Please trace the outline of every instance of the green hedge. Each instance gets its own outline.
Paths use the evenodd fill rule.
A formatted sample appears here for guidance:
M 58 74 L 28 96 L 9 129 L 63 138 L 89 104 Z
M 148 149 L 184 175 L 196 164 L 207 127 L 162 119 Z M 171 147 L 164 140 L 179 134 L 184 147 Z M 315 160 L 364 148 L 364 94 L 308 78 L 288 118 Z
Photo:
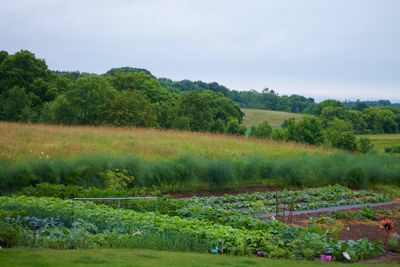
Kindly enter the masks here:
M 0 189 L 4 194 L 17 191 L 24 187 L 41 183 L 88 186 L 103 188 L 108 186 L 104 173 L 107 169 L 117 172 L 123 171 L 134 179 L 127 187 L 131 188 L 158 188 L 164 191 L 188 191 L 202 188 L 211 189 L 218 189 L 228 187 L 237 187 L 261 184 L 277 187 L 297 187 L 322 186 L 337 183 L 354 189 L 365 188 L 374 184 L 380 183 L 400 185 L 400 158 L 389 155 L 375 154 L 350 154 L 337 152 L 329 155 L 321 154 L 314 155 L 306 154 L 286 158 L 254 156 L 248 156 L 236 160 L 224 158 L 216 159 L 207 159 L 199 156 L 185 155 L 166 160 L 145 160 L 133 155 L 115 156 L 98 155 L 71 159 L 58 158 L 18 161 L 0 165 Z

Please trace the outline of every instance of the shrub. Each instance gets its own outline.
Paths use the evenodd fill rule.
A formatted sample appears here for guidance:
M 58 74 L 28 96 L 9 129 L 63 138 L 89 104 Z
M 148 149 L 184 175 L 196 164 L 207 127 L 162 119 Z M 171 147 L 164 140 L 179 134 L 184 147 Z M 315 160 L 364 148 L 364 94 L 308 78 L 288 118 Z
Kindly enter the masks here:
M 353 132 L 347 131 L 343 132 L 337 131 L 332 131 L 328 136 L 328 140 L 330 144 L 331 147 L 350 151 L 355 151 L 357 148 L 356 138 Z
M 272 131 L 272 127 L 269 125 L 268 121 L 264 121 L 264 122 L 252 127 L 251 128 L 250 136 L 252 136 L 260 138 L 265 138 L 270 137 Z
M 362 137 L 358 139 L 358 150 L 363 153 L 366 153 L 373 150 L 374 149 L 374 145 L 372 144 L 371 139 L 364 137 Z
M 7 248 L 16 246 L 18 242 L 18 237 L 20 230 L 20 228 L 18 224 L 10 224 L 3 222 L 0 221 L 0 246 L 3 247 Z
M 400 153 L 400 146 L 394 146 L 390 147 L 386 147 L 385 150 L 386 153 Z
M 271 133 L 271 135 L 270 137 L 275 140 L 284 141 L 286 141 L 288 138 L 288 134 L 286 129 L 282 128 L 274 128 Z
M 206 175 L 210 189 L 217 189 L 227 185 L 229 181 L 233 181 L 233 167 L 230 162 L 229 162 L 225 160 L 216 160 L 211 162 L 207 168 Z
M 241 125 L 239 121 L 236 119 L 230 119 L 227 124 L 227 132 L 228 134 L 237 135 L 245 135 L 246 131 L 246 127 Z
M 359 167 L 355 167 L 351 169 L 350 169 L 346 175 L 345 180 L 346 181 L 344 181 L 347 186 L 354 189 L 358 189 L 365 188 L 367 184 L 367 179 L 365 173 L 363 169 Z

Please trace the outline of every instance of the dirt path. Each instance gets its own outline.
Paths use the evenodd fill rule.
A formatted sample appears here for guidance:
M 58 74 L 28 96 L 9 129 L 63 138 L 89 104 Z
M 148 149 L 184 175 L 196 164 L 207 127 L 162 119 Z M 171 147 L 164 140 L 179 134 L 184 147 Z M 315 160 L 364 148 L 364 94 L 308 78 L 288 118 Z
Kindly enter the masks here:
M 327 207 L 315 209 L 307 210 L 301 210 L 293 211 L 291 215 L 295 216 L 312 214 L 327 213 L 328 213 L 336 211 L 347 210 L 360 209 L 360 208 L 368 206 L 373 207 L 380 207 L 391 206 L 395 205 L 400 204 L 400 202 L 398 201 L 389 201 L 391 202 L 371 203 L 354 204 L 350 205 L 342 205 Z M 262 219 L 266 219 L 272 217 L 270 216 L 275 216 L 275 213 L 271 213 L 269 214 L 261 214 L 259 218 Z M 289 212 L 284 212 L 286 213 L 285 215 Z

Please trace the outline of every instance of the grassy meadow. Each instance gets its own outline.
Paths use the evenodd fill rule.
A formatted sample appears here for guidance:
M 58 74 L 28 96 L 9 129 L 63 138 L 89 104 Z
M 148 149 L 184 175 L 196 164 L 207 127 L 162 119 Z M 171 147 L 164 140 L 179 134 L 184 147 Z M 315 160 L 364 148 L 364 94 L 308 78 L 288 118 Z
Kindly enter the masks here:
M 390 146 L 400 145 L 400 134 L 371 134 L 369 135 L 358 135 L 361 137 L 366 137 L 370 138 L 375 148 L 378 152 L 384 152 L 385 147 L 392 147 Z
M 123 128 L 100 126 L 64 126 L 0 122 L 0 159 L 11 161 L 25 159 L 35 159 L 60 156 L 70 158 L 90 154 L 106 154 L 111 155 L 134 154 L 146 159 L 162 159 L 184 154 L 189 154 L 213 158 L 221 157 L 238 158 L 243 156 L 255 154 L 284 157 L 297 155 L 301 153 L 329 153 L 330 149 L 318 148 L 314 146 L 295 143 L 291 143 L 215 134 L 168 130 L 137 128 Z
M 304 115 L 302 114 L 286 112 L 256 109 L 242 109 L 242 110 L 245 114 L 243 121 L 243 125 L 247 126 L 245 127 L 250 127 L 259 124 L 264 121 L 267 120 L 269 124 L 273 127 L 279 127 L 284 121 L 285 120 L 290 118 L 301 119 Z
M 46 267 L 83 266 L 87 267 L 94 266 L 114 267 L 131 266 L 142 266 L 179 267 L 188 266 L 192 267 L 199 266 L 209 267 L 216 266 L 229 266 L 244 267 L 248 266 L 257 267 L 275 267 L 294 266 L 303 267 L 323 266 L 328 265 L 332 267 L 341 266 L 348 266 L 348 264 L 334 262 L 326 264 L 315 261 L 300 261 L 277 259 L 267 259 L 261 258 L 203 254 L 195 253 L 170 252 L 150 250 L 132 249 L 104 249 L 82 250 L 62 250 L 40 249 L 27 249 L 18 248 L 14 249 L 6 249 L 0 250 L 0 261 L 2 267 L 18 267 L 37 266 Z M 399 266 L 394 263 L 392 264 L 375 264 L 372 266 Z M 365 263 L 356 263 L 350 265 L 356 267 L 365 266 Z

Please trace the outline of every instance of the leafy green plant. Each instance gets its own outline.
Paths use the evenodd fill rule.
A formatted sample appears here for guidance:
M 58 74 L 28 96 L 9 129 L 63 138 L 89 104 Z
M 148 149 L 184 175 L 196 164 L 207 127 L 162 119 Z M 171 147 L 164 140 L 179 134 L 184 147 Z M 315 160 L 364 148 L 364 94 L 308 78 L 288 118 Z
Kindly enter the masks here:
M 154 213 L 141 213 L 126 209 L 118 210 L 108 206 L 85 202 L 75 202 L 53 198 L 21 197 L 0 197 L 0 210 L 9 211 L 22 211 L 35 220 L 41 225 L 35 233 L 33 242 L 35 246 L 56 248 L 97 247 L 144 247 L 165 248 L 170 247 L 177 250 L 182 250 L 188 247 L 201 250 L 212 244 L 223 243 L 225 253 L 242 255 L 247 254 L 251 255 L 260 250 L 267 251 L 266 257 L 290 257 L 289 247 L 298 258 L 309 257 L 312 251 L 314 256 L 321 247 L 329 246 L 341 248 L 341 241 L 330 237 L 328 232 L 318 231 L 295 227 L 291 227 L 277 221 L 271 221 L 260 227 L 263 223 L 257 219 L 259 224 L 249 224 L 247 229 L 225 225 L 205 220 L 199 220 L 194 218 L 188 219 L 159 214 L 154 222 Z M 359 259 L 379 254 L 378 247 L 367 241 L 352 241 L 352 251 Z M 26 235 L 25 240 L 31 240 L 27 231 L 20 231 Z M 143 237 L 131 238 L 147 232 Z M 52 218 L 57 217 L 57 224 Z M 312 249 L 304 251 L 306 247 Z
M 388 248 L 391 251 L 399 253 L 400 251 L 400 238 L 398 234 L 394 234 L 395 235 L 391 235 L 393 236 L 389 238 L 387 242 Z
M 355 213 L 355 217 L 358 219 L 363 220 L 377 220 L 378 218 L 376 211 L 376 210 L 368 206 L 364 207 L 359 211 Z
M 20 226 L 17 224 L 11 224 L 4 222 L 0 221 L 0 246 L 6 248 L 16 246 L 18 242 L 18 238 L 20 230 Z

